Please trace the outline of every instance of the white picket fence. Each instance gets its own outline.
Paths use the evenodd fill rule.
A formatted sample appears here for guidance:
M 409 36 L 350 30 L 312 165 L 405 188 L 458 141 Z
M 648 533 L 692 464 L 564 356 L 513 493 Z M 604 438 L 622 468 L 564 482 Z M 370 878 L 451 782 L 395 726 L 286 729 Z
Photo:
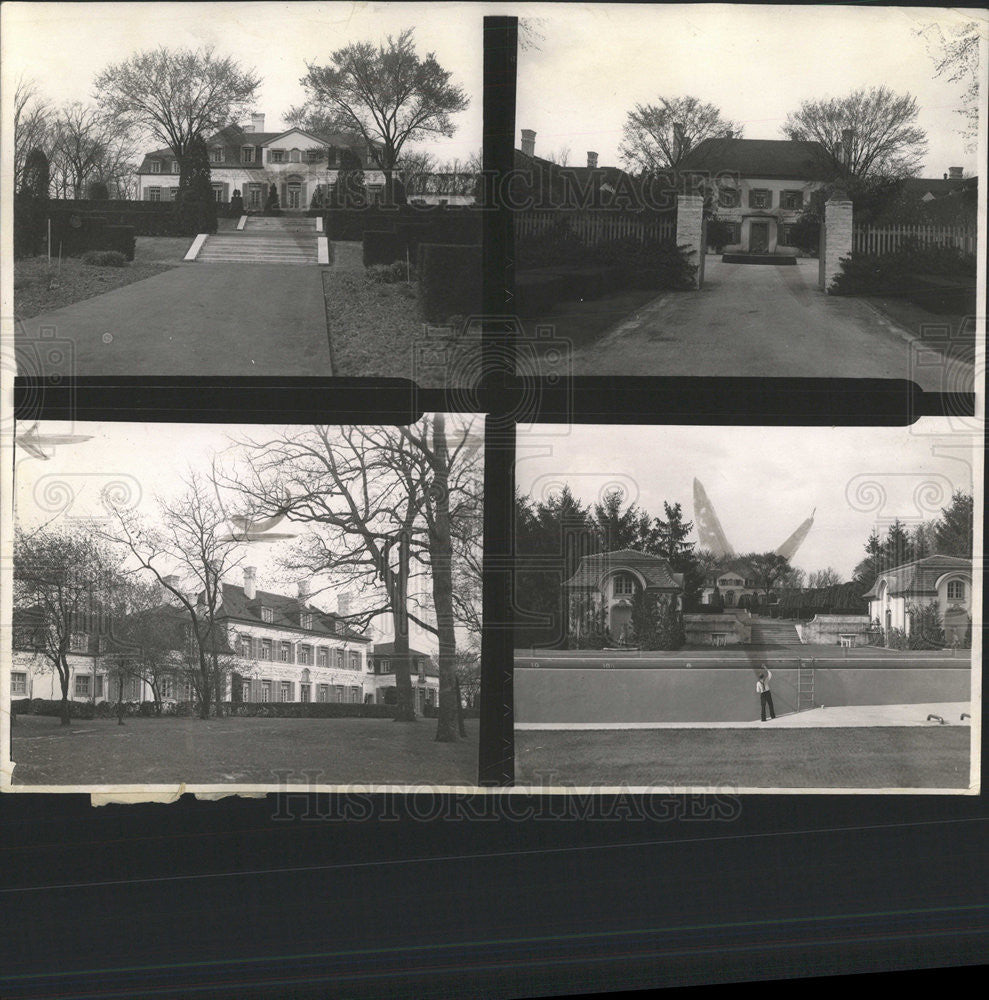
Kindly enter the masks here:
M 676 212 L 660 215 L 629 212 L 549 210 L 522 211 L 515 215 L 515 238 L 519 240 L 544 234 L 564 219 L 574 235 L 587 245 L 630 237 L 643 241 L 656 241 L 676 238 Z
M 946 245 L 953 246 L 968 253 L 976 253 L 976 228 L 966 226 L 953 226 L 902 224 L 881 226 L 855 226 L 853 232 L 853 249 L 858 252 L 873 254 L 889 253 L 897 250 L 904 241 L 913 239 L 924 245 Z

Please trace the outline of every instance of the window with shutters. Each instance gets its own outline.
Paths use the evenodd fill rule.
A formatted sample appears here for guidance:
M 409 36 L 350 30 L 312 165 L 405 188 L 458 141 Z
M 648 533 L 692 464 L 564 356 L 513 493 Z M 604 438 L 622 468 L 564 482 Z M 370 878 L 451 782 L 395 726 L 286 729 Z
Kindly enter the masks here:
M 803 205 L 803 192 L 800 190 L 785 190 L 781 192 L 781 209 L 795 211 L 802 209 Z
M 265 660 L 272 660 L 272 640 L 265 638 L 261 640 L 260 659 Z
M 271 699 L 271 680 L 263 680 L 261 684 L 261 702 L 269 702 Z
M 291 682 L 283 681 L 280 686 L 281 692 L 281 702 L 288 702 L 292 701 L 292 687 Z
M 282 149 L 271 149 L 269 153 L 269 162 L 274 163 L 283 163 L 285 158 L 285 151 Z
M 341 703 L 345 701 L 344 695 L 345 689 L 343 685 L 334 685 L 334 702 Z
M 253 654 L 253 644 L 250 636 L 242 635 L 239 642 L 240 650 L 240 655 L 245 658 L 251 658 Z
M 350 659 L 350 669 L 357 671 L 361 670 L 360 659 L 360 653 L 356 651 L 351 651 L 349 659 Z
M 318 687 L 318 700 L 321 702 L 328 702 L 329 698 L 329 686 L 326 684 L 320 684 Z
M 749 193 L 749 207 L 760 209 L 769 209 L 772 204 L 772 192 L 767 189 L 752 189 Z
M 291 662 L 291 645 L 287 642 L 282 642 L 280 645 L 280 660 L 283 662 Z
M 344 651 L 341 649 L 335 649 L 334 652 L 334 666 L 342 670 L 343 666 Z
M 329 663 L 329 651 L 327 647 L 319 647 L 318 652 L 318 666 L 323 667 L 328 667 Z
M 241 162 L 247 164 L 254 162 L 254 146 L 243 146 L 241 153 Z
M 310 684 L 304 683 L 300 685 L 300 701 L 304 703 L 309 703 L 311 700 L 310 693 L 311 689 Z
M 310 665 L 313 663 L 312 654 L 312 647 L 307 645 L 300 645 L 298 651 L 299 652 L 298 663 L 305 665 Z
M 154 202 L 161 202 L 161 188 L 156 186 L 146 188 L 146 200 Z

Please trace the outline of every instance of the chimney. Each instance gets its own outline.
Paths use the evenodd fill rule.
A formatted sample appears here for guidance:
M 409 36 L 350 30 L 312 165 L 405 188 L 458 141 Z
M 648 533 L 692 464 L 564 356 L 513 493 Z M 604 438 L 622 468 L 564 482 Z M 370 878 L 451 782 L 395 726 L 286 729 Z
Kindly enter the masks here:
M 944 173 L 943 176 L 943 180 L 947 180 L 948 178 L 948 173 Z
M 846 167 L 851 164 L 852 154 L 852 145 L 854 134 L 854 130 L 850 128 L 846 128 L 842 130 L 841 137 L 844 159 L 844 163 Z
M 963 168 L 959 166 L 949 167 L 948 176 L 949 179 L 962 179 L 963 175 Z
M 307 604 L 310 598 L 310 584 L 308 580 L 303 580 L 298 582 L 297 586 L 298 600 L 301 605 Z
M 256 113 L 252 115 L 252 132 L 263 132 L 265 123 L 265 115 Z
M 350 614 L 351 610 L 352 594 L 348 592 L 338 595 L 337 601 L 337 614 L 340 616 L 346 616 Z
M 524 154 L 531 157 L 535 156 L 534 151 L 536 132 L 532 130 L 521 129 L 521 149 Z
M 256 596 L 256 567 L 250 566 L 246 566 L 243 571 L 244 581 L 243 589 L 246 597 L 249 601 L 253 601 Z
M 598 153 L 593 151 L 587 151 L 587 167 L 591 169 L 597 169 L 598 165 Z
M 726 131 L 725 137 L 728 139 L 732 139 L 734 138 L 734 134 L 733 130 L 729 128 Z

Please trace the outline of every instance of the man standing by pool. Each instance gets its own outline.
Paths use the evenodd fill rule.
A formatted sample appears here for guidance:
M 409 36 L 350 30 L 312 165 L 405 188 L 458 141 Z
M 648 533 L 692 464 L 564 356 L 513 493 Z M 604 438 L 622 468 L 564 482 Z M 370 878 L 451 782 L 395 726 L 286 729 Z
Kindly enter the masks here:
M 757 683 L 756 690 L 760 697 L 761 719 L 762 723 L 766 721 L 766 711 L 768 707 L 772 719 L 776 718 L 770 686 L 770 682 L 772 675 L 765 664 L 763 662 Z

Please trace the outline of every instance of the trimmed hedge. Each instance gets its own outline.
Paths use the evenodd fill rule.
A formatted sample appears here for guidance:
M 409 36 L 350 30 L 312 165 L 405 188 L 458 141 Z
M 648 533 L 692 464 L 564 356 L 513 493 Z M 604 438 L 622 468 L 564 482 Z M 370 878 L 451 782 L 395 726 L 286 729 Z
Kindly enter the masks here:
M 70 719 L 117 718 L 118 706 L 115 701 L 99 701 L 95 705 L 91 702 L 68 700 Z M 62 700 L 44 699 L 11 699 L 11 713 L 61 717 L 62 713 Z M 156 714 L 154 702 L 124 702 L 123 707 L 125 716 L 152 716 Z
M 54 232 L 57 217 L 74 215 L 80 217 L 98 216 L 108 225 L 120 225 L 133 226 L 136 236 L 169 236 L 180 235 L 174 215 L 174 202 L 127 201 L 119 200 L 98 201 L 78 199 L 51 200 L 49 212 Z M 57 243 L 54 243 L 52 250 L 57 254 Z M 218 204 L 216 208 L 221 209 L 224 205 Z
M 284 718 L 371 718 L 394 719 L 397 706 L 369 703 L 315 702 L 229 702 L 223 704 L 226 715 L 243 717 Z
M 479 313 L 483 307 L 482 294 L 481 246 L 425 243 L 420 245 L 417 261 L 418 282 L 423 315 L 428 322 L 443 323 L 456 315 L 464 316 Z
M 405 260 L 407 244 L 398 233 L 392 230 L 366 230 L 363 235 L 363 262 L 365 267 L 382 264 L 389 265 L 399 260 Z

